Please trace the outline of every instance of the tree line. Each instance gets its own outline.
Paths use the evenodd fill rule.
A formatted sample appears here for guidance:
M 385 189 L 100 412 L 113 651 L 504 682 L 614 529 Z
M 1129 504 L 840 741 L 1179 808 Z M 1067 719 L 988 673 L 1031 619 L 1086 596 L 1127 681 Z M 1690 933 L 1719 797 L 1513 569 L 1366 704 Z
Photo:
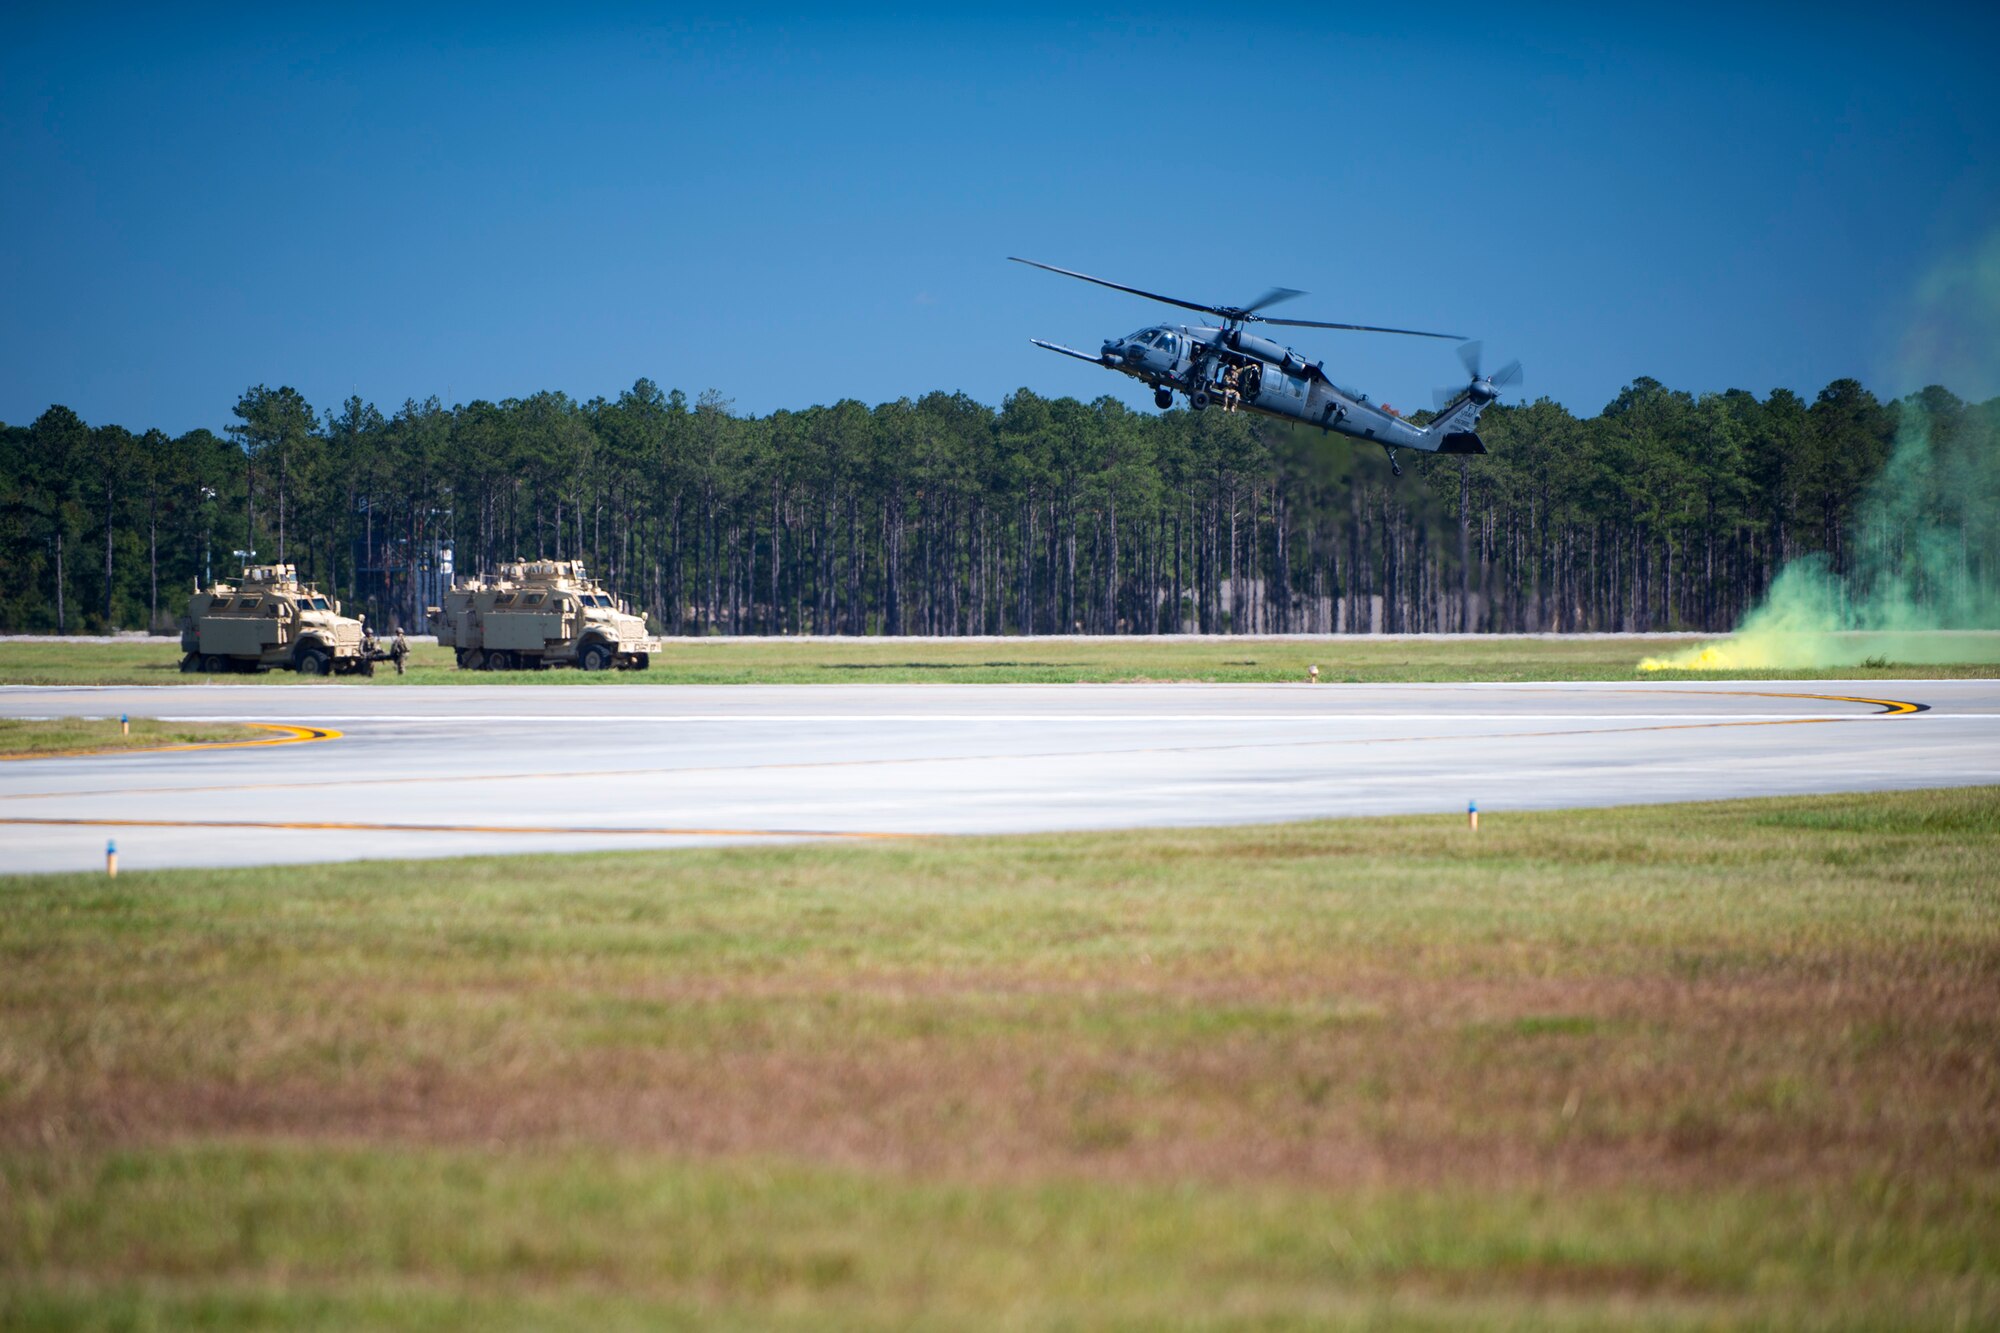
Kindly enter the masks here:
M 1490 409 L 1480 423 L 1488 457 L 1405 457 L 1398 479 L 1377 446 L 1219 409 L 1138 414 L 1108 396 L 1089 403 L 1019 390 L 994 409 L 957 393 L 745 416 L 714 391 L 693 400 L 643 379 L 616 397 L 577 401 L 559 392 L 446 407 L 433 397 L 386 414 L 356 396 L 320 414 L 292 387 L 248 389 L 222 434 L 92 426 L 61 405 L 0 433 L 0 625 L 11 631 L 171 630 L 197 578 L 233 575 L 243 558 L 287 562 L 378 624 L 419 628 L 447 551 L 461 577 L 518 557 L 578 559 L 666 634 L 965 634 L 1724 630 L 1757 601 L 1784 562 L 1818 552 L 1838 567 L 1854 538 L 1858 502 L 1911 412 L 1948 437 L 1994 441 L 2000 399 L 1969 406 L 1940 387 L 1885 403 L 1851 378 L 1833 381 L 1810 402 L 1787 390 L 1690 395 L 1641 377 L 1592 418 L 1548 400 Z

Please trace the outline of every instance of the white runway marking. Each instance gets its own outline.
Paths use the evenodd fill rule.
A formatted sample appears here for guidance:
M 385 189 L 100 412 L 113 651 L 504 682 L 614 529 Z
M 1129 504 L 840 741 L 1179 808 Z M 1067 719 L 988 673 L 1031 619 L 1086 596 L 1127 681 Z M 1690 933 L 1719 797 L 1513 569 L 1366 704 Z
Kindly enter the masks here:
M 1436 724 L 1464 722 L 1649 722 L 1718 723 L 1793 721 L 1813 719 L 1862 720 L 1880 713 L 1456 713 L 1452 712 L 1320 714 L 1300 713 L 1124 714 L 1047 712 L 1000 714 L 876 713 L 836 714 L 560 714 L 564 722 L 753 725 L 854 725 L 939 723 L 993 725 L 1068 723 L 1170 725 L 1206 725 L 1272 721 L 1285 724 L 1352 725 L 1357 722 Z M 366 721 L 459 725 L 466 724 L 520 723 L 533 720 L 506 714 L 346 714 L 308 707 L 285 715 L 291 717 L 309 714 L 314 720 L 336 725 Z M 181 722 L 207 720 L 213 715 L 167 716 L 161 720 Z M 2000 714 L 1953 714 L 1954 718 L 1994 718 Z M 242 720 L 267 720 L 279 717 L 274 713 Z
M 343 739 L 271 750 L 83 757 L 0 766 L 0 869 L 93 869 L 113 835 L 126 868 L 716 843 L 807 836 L 949 834 L 1282 820 L 1346 814 L 1461 812 L 1476 797 L 1489 821 L 1517 809 L 2000 781 L 2000 749 L 1983 723 L 2000 719 L 2000 682 L 1940 682 L 1343 686 L 867 686 L 314 687 L 12 688 L 0 692 L 0 716 L 115 714 L 338 725 Z

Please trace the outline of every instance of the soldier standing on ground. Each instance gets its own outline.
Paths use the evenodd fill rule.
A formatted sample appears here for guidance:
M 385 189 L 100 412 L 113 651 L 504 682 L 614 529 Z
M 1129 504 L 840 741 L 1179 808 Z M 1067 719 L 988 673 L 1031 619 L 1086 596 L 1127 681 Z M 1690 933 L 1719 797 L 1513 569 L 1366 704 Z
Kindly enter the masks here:
M 409 645 L 399 625 L 394 631 L 394 636 L 390 649 L 390 655 L 394 663 L 397 674 L 405 674 L 405 661 L 409 652 Z

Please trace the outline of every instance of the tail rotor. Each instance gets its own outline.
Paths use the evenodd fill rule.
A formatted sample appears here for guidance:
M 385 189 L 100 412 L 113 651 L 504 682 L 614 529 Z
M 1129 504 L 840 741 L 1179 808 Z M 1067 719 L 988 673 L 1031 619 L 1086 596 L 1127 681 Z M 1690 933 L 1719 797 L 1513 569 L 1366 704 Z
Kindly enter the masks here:
M 1518 359 L 1510 361 L 1489 376 L 1482 372 L 1483 342 L 1475 340 L 1460 344 L 1456 351 L 1471 381 L 1463 387 L 1442 388 L 1435 391 L 1434 400 L 1440 412 L 1461 397 L 1469 397 L 1483 405 L 1496 399 L 1502 391 L 1523 381 L 1523 367 Z

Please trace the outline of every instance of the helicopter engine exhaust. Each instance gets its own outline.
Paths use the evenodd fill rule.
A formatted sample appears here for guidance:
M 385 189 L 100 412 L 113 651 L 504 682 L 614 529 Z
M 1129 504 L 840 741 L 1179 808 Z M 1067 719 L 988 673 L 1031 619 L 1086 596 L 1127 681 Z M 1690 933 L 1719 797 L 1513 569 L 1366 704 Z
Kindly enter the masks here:
M 1281 365 L 1287 373 L 1297 374 L 1305 368 L 1305 363 L 1295 352 L 1272 340 L 1238 330 L 1229 330 L 1224 335 L 1224 339 L 1234 350 Z

